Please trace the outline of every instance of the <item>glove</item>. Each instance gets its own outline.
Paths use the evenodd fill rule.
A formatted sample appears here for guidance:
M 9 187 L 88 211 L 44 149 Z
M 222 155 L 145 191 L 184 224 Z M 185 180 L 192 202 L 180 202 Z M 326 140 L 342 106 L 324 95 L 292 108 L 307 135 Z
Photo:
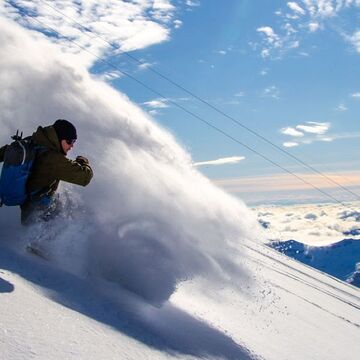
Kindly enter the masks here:
M 85 157 L 81 156 L 77 156 L 75 160 L 75 161 L 81 165 L 87 165 L 89 164 L 89 160 Z

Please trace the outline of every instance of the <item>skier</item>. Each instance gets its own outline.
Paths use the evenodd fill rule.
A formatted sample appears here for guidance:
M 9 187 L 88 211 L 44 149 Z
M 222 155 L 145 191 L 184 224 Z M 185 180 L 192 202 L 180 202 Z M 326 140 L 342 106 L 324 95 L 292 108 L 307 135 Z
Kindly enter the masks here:
M 88 185 L 92 178 L 93 172 L 89 164 L 88 159 L 82 156 L 78 156 L 74 161 L 67 158 L 66 155 L 73 147 L 77 138 L 76 129 L 73 124 L 66 120 L 62 119 L 57 119 L 53 125 L 44 127 L 39 126 L 37 130 L 31 135 L 31 140 L 41 149 L 38 153 L 32 166 L 31 172 L 27 180 L 26 186 L 27 196 L 25 202 L 20 205 L 21 209 L 21 224 L 26 225 L 41 220 L 47 220 L 56 215 L 58 204 L 58 200 L 54 195 L 61 180 L 67 182 L 84 186 Z M 8 144 L 0 148 L 0 162 L 3 162 L 6 149 Z

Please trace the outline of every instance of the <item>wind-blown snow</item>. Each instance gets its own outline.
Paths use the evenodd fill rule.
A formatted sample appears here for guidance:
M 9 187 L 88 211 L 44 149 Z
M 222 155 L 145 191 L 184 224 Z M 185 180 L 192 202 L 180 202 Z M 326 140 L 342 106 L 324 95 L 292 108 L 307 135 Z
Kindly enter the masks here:
M 114 281 L 156 302 L 162 302 L 172 294 L 180 281 L 196 276 L 203 276 L 219 283 L 246 281 L 246 271 L 233 261 L 234 254 L 241 254 L 239 244 L 257 239 L 260 231 L 255 217 L 241 201 L 236 200 L 214 186 L 193 167 L 189 154 L 177 144 L 172 135 L 159 127 L 138 107 L 127 98 L 103 82 L 92 78 L 86 69 L 73 66 L 73 57 L 62 53 L 41 34 L 24 29 L 10 21 L 0 18 L 0 100 L 1 144 L 7 143 L 11 134 L 18 128 L 28 135 L 39 125 L 50 125 L 58 118 L 67 118 L 77 126 L 79 138 L 72 155 L 86 155 L 94 169 L 94 179 L 86 189 L 70 185 L 63 188 L 62 198 L 66 209 L 53 224 L 38 225 L 24 232 L 22 239 L 38 241 L 58 265 L 75 272 Z M 19 213 L 11 209 L 1 208 L 1 223 L 6 216 L 7 227 L 17 224 Z M 1 232 L 0 238 L 7 237 L 9 241 L 18 236 L 18 228 L 13 231 Z

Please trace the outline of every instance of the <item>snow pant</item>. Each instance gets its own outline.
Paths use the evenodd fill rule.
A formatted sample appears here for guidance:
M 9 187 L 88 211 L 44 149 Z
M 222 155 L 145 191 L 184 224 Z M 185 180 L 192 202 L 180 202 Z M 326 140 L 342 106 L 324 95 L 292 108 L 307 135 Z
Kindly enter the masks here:
M 36 223 L 50 220 L 54 218 L 59 214 L 60 210 L 60 205 L 59 201 L 58 196 L 47 196 L 37 200 L 28 200 L 23 204 L 21 206 L 21 224 L 27 226 Z

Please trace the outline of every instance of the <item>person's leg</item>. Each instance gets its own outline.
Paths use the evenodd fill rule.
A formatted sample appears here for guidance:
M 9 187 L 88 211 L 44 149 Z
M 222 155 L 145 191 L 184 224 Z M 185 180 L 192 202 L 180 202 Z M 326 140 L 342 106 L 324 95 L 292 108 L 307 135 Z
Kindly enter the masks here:
M 36 212 L 36 205 L 33 203 L 29 201 L 26 201 L 25 203 L 20 206 L 21 210 L 21 224 L 25 226 L 27 226 L 33 223 L 34 212 Z
M 25 203 L 21 205 L 21 221 L 22 225 L 27 226 L 36 223 L 44 221 L 48 221 L 56 217 L 59 213 L 59 199 L 55 196 L 45 196 L 40 199 L 35 201 L 31 200 L 26 201 Z

